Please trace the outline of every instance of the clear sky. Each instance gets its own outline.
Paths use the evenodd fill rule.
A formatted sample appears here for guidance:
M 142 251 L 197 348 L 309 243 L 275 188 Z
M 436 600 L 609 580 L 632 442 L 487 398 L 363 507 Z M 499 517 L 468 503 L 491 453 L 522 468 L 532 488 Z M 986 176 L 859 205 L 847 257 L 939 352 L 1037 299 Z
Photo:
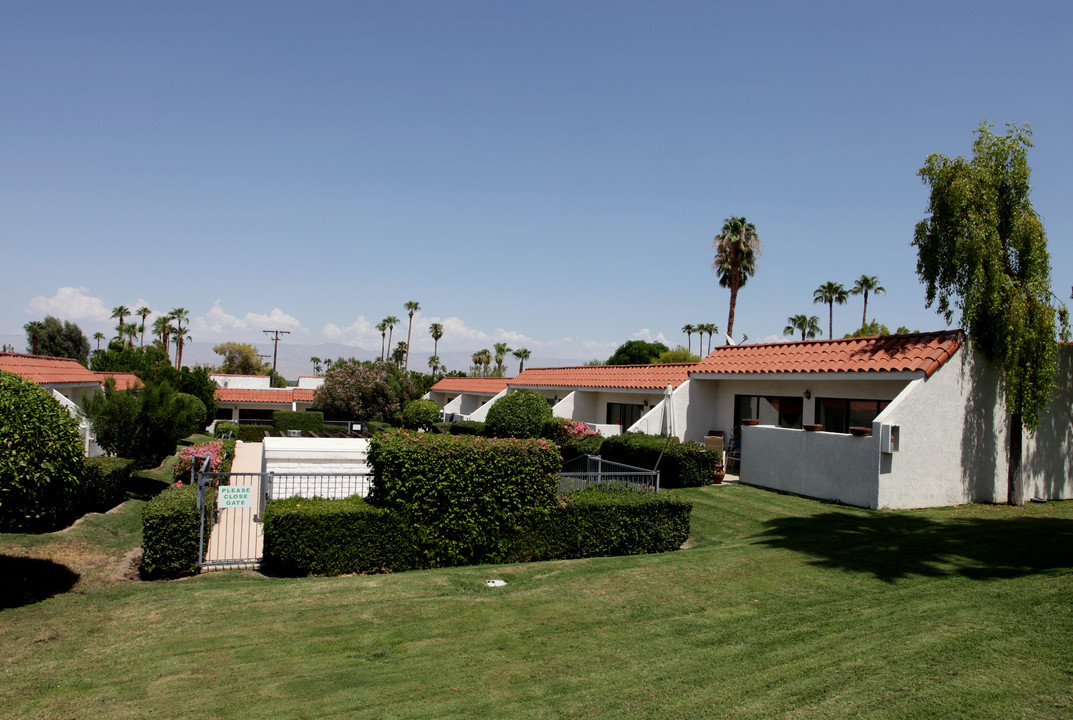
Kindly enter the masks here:
M 262 329 L 290 330 L 284 344 L 349 344 L 358 358 L 379 356 L 381 337 L 372 326 L 389 314 L 405 319 L 404 301 L 416 300 L 413 368 L 431 352 L 430 321 L 445 324 L 439 355 L 459 359 L 498 341 L 531 349 L 531 366 L 602 359 L 632 337 L 685 344 L 684 323 L 714 322 L 725 330 L 729 295 L 711 271 L 711 242 L 727 216 L 742 215 L 755 224 L 764 246 L 757 273 L 740 293 L 735 331 L 752 342 L 780 337 L 790 314 L 828 315 L 811 297 L 819 284 L 875 274 L 888 292 L 870 300 L 869 315 L 889 326 L 933 331 L 946 325 L 925 303 L 910 242 L 928 193 L 916 174 L 929 152 L 967 156 L 979 122 L 1032 124 L 1033 201 L 1049 232 L 1054 290 L 1066 301 L 1073 283 L 1073 4 L 1066 2 L 756 2 L 20 2 L 0 1 L 0 336 L 23 350 L 25 322 L 51 314 L 112 335 L 111 307 L 187 308 L 192 316 L 190 353 L 211 360 L 211 345 L 225 339 L 266 344 Z M 834 333 L 841 336 L 861 324 L 861 298 L 835 308 Z

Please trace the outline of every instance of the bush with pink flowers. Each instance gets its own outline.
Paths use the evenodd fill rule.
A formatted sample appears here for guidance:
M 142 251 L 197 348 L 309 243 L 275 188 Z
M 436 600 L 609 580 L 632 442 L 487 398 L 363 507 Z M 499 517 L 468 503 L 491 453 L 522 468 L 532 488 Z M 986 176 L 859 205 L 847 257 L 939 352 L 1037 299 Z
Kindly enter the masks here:
M 234 441 L 215 440 L 207 443 L 187 447 L 178 453 L 176 462 L 172 472 L 175 479 L 180 482 L 189 481 L 191 466 L 195 457 L 210 457 L 209 470 L 213 472 L 226 472 L 230 465 L 229 459 L 234 457 Z

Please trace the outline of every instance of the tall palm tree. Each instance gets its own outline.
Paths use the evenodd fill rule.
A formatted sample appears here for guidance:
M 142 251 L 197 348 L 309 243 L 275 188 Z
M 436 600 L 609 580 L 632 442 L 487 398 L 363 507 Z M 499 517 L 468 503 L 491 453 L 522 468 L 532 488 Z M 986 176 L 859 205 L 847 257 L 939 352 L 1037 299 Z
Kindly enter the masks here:
M 144 341 L 145 325 L 147 316 L 152 313 L 151 309 L 143 305 L 136 310 L 135 315 L 141 316 L 140 335 L 141 333 L 140 347 L 144 347 Z
M 719 331 L 717 325 L 714 323 L 704 323 L 703 327 L 708 336 L 708 342 L 706 352 L 706 354 L 710 354 L 711 350 L 711 344 L 712 338 L 715 333 Z
M 100 349 L 100 341 L 105 338 L 104 332 L 98 331 L 93 334 L 93 338 L 97 341 L 97 345 L 96 350 L 99 351 Z
M 183 307 L 178 307 L 171 310 L 169 315 L 175 323 L 173 327 L 173 334 L 177 337 L 175 342 L 177 347 L 176 364 L 176 368 L 180 369 L 182 365 L 182 352 L 185 341 L 192 339 L 185 332 L 185 328 L 182 322 L 188 322 L 189 316 L 189 311 Z
M 133 349 L 133 340 L 138 334 L 138 327 L 132 324 L 118 326 L 119 335 L 121 340 L 125 338 L 129 347 Z
M 783 333 L 791 335 L 800 330 L 802 337 L 802 341 L 817 337 L 822 331 L 819 322 L 819 316 L 809 316 L 802 314 L 798 314 L 788 318 L 788 325 L 784 328 Z
M 687 334 L 687 351 L 691 352 L 691 334 L 698 331 L 698 328 L 691 324 L 686 324 L 680 329 L 683 333 Z
M 489 370 L 493 357 L 491 352 L 487 349 L 482 349 L 480 352 L 480 362 L 483 368 L 482 373 L 485 377 L 490 375 Z
M 125 305 L 121 305 L 113 308 L 110 318 L 114 319 L 118 317 L 120 326 L 124 325 L 124 318 L 131 315 L 131 311 Z
M 382 345 L 381 362 L 383 362 L 385 358 L 386 346 L 386 341 L 387 329 L 388 325 L 386 321 L 382 321 L 375 326 L 376 329 L 381 332 L 382 338 Z
M 440 366 L 440 359 L 437 355 L 433 354 L 428 359 L 428 365 L 432 374 L 435 375 L 439 374 Z
M 814 303 L 824 303 L 829 305 L 829 339 L 833 338 L 833 305 L 836 303 L 841 304 L 845 304 L 848 298 L 849 292 L 839 283 L 828 281 L 817 288 L 814 292 Z
M 400 322 L 399 318 L 393 315 L 385 318 L 383 321 L 388 327 L 389 332 L 388 335 L 388 340 L 387 344 L 390 345 L 392 344 L 393 333 L 393 329 L 396 324 Z
M 524 369 L 524 362 L 530 358 L 530 351 L 525 348 L 519 348 L 512 351 L 513 356 L 519 360 L 519 375 Z
M 415 301 L 408 301 L 404 303 L 404 307 L 408 312 L 408 332 L 406 346 L 406 355 L 404 363 L 404 371 L 408 370 L 408 362 L 410 351 L 410 347 L 412 328 L 412 320 L 414 313 L 420 310 L 419 302 Z
M 438 355 L 438 340 L 443 337 L 443 326 L 439 323 L 431 323 L 429 329 L 429 331 L 434 341 L 434 355 Z
M 39 334 L 44 328 L 44 323 L 41 321 L 31 321 L 24 325 L 24 329 L 27 333 L 29 344 L 29 349 L 32 355 L 37 355 L 39 346 Z
M 483 357 L 486 350 L 480 350 L 472 353 L 471 360 L 475 375 L 480 375 Z
M 850 294 L 863 294 L 863 298 L 864 304 L 862 316 L 862 329 L 867 323 L 867 308 L 869 292 L 876 294 L 885 294 L 885 288 L 879 285 L 878 276 L 863 275 L 854 282 L 854 287 L 850 290 Z
M 315 376 L 319 376 L 322 360 L 318 356 L 313 356 L 309 359 L 313 365 Z
M 762 253 L 762 246 L 754 225 L 743 217 L 732 217 L 726 219 L 720 234 L 713 239 L 713 250 L 715 254 L 712 265 L 719 277 L 719 285 L 730 289 L 730 300 L 727 335 L 733 337 L 738 290 L 744 286 L 748 278 L 755 274 L 758 256 Z
M 161 346 L 170 362 L 170 352 L 169 347 L 171 327 L 171 320 L 170 316 L 164 315 L 155 319 L 153 325 L 153 331 L 157 336 Z
M 505 356 L 512 351 L 511 350 L 506 343 L 497 343 L 494 345 L 495 351 L 494 360 L 495 358 L 497 376 L 503 376 L 503 367 Z

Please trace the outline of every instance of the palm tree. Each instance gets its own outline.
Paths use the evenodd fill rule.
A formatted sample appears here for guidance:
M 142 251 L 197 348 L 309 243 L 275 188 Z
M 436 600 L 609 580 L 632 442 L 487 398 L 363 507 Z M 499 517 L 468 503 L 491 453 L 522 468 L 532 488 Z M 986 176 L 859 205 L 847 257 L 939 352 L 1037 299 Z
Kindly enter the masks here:
M 320 376 L 320 369 L 322 361 L 319 357 L 315 356 L 311 356 L 310 360 L 313 365 L 315 376 Z
M 513 356 L 519 360 L 519 375 L 524 369 L 524 362 L 530 358 L 530 351 L 525 348 L 519 348 L 512 351 Z
M 170 324 L 171 320 L 170 316 L 164 315 L 155 319 L 153 325 L 153 331 L 157 336 L 162 348 L 170 363 L 170 354 L 169 345 L 171 328 Z
M 492 353 L 487 349 L 482 349 L 480 352 L 480 362 L 483 368 L 482 373 L 485 377 L 490 375 L 489 370 L 492 360 Z
M 114 319 L 118 317 L 120 326 L 124 325 L 124 318 L 131 315 L 131 311 L 125 306 L 121 305 L 113 308 L 110 318 Z
M 708 335 L 708 342 L 706 352 L 706 354 L 710 354 L 711 350 L 711 344 L 712 338 L 715 333 L 719 331 L 717 325 L 714 323 L 705 323 L 703 326 L 704 330 Z
M 434 355 L 438 355 L 438 340 L 442 338 L 443 334 L 443 326 L 439 323 L 432 323 L 429 328 L 429 331 L 434 341 Z
M 730 300 L 727 335 L 733 336 L 738 291 L 756 271 L 757 258 L 762 252 L 762 246 L 754 225 L 743 217 L 732 217 L 725 220 L 721 233 L 714 238 L 713 243 L 714 258 L 712 266 L 719 276 L 719 284 L 730 289 Z
M 30 344 L 30 350 L 32 355 L 37 355 L 39 346 L 39 334 L 44 328 L 44 323 L 41 321 L 32 321 L 24 325 L 24 329 L 27 333 Z
M 404 371 L 408 369 L 408 364 L 412 327 L 412 320 L 414 313 L 420 310 L 419 302 L 415 301 L 406 301 L 404 306 L 408 313 L 409 322 L 406 349 L 406 356 L 404 364 Z
M 474 373 L 476 375 L 480 375 L 483 357 L 483 353 L 488 352 L 485 350 L 475 351 L 471 357 Z
M 494 345 L 495 351 L 496 374 L 501 377 L 503 374 L 503 365 L 505 357 L 511 350 L 506 343 L 497 343 Z
M 393 329 L 396 324 L 400 322 L 399 318 L 395 316 L 387 316 L 383 321 L 388 327 L 389 331 L 388 336 L 388 340 L 387 344 L 392 345 Z
M 863 275 L 854 282 L 854 287 L 850 290 L 850 294 L 863 294 L 864 306 L 862 316 L 862 329 L 867 323 L 867 308 L 869 292 L 876 294 L 885 294 L 885 288 L 879 285 L 878 276 L 871 276 Z
M 184 321 L 188 321 L 189 313 L 185 308 L 179 307 L 171 310 L 169 315 L 175 322 L 172 333 L 176 336 L 176 345 L 177 349 L 176 364 L 177 369 L 181 369 L 182 352 L 185 341 L 193 339 L 185 334 L 185 329 L 182 324 Z
M 387 328 L 388 326 L 386 320 L 382 321 L 375 326 L 376 329 L 381 332 L 382 338 L 382 345 L 381 362 L 383 362 L 385 358 L 386 347 L 385 343 L 386 343 Z
M 125 325 L 120 325 L 118 328 L 120 339 L 126 338 L 130 348 L 133 348 L 133 338 L 138 335 L 138 327 L 132 324 L 127 324 Z
M 93 338 L 97 341 L 97 345 L 96 350 L 99 351 L 100 349 L 100 341 L 105 338 L 104 332 L 98 331 L 93 334 Z
M 135 311 L 135 315 L 140 316 L 142 321 L 140 327 L 141 338 L 140 343 L 140 347 L 144 347 L 144 340 L 145 324 L 147 316 L 152 313 L 151 309 L 143 305 Z
M 432 374 L 435 375 L 439 374 L 440 359 L 437 355 L 433 354 L 428 359 L 428 365 Z
M 798 314 L 788 318 L 788 324 L 783 331 L 784 334 L 793 334 L 799 330 L 802 335 L 802 341 L 817 337 L 822 331 L 819 322 L 819 316 L 809 316 L 802 314 Z
M 687 335 L 687 351 L 691 352 L 691 334 L 698 331 L 698 328 L 691 324 L 687 324 L 682 327 L 681 331 Z
M 833 305 L 836 303 L 841 304 L 845 304 L 848 298 L 849 292 L 839 283 L 828 281 L 817 288 L 814 292 L 814 303 L 825 303 L 829 305 L 829 339 L 833 338 Z

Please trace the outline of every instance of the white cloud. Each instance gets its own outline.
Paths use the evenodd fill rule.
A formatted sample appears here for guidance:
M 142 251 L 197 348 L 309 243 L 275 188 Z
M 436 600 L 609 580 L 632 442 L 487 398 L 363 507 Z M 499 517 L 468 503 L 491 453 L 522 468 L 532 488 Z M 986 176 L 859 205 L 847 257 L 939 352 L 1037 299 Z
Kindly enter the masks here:
M 60 287 L 53 297 L 37 296 L 30 300 L 26 308 L 26 312 L 36 315 L 53 315 L 62 320 L 79 321 L 92 321 L 96 323 L 108 323 L 111 311 L 101 299 L 90 295 L 88 288 Z
M 326 339 L 349 345 L 366 348 L 371 348 L 380 344 L 382 339 L 380 333 L 371 322 L 361 314 L 354 322 L 343 328 L 333 323 L 326 324 L 322 329 L 322 333 Z
M 671 346 L 665 335 L 661 332 L 658 333 L 653 337 L 649 328 L 643 328 L 632 335 L 631 339 L 638 340 L 643 340 L 647 342 L 660 342 L 666 345 Z
M 233 340 L 247 342 L 259 342 L 265 339 L 264 330 L 280 330 L 305 335 L 310 332 L 300 324 L 299 320 L 277 308 L 266 314 L 249 312 L 242 318 L 227 313 L 222 307 L 220 300 L 216 300 L 211 308 L 205 315 L 193 318 L 190 325 L 190 333 L 200 340 Z

